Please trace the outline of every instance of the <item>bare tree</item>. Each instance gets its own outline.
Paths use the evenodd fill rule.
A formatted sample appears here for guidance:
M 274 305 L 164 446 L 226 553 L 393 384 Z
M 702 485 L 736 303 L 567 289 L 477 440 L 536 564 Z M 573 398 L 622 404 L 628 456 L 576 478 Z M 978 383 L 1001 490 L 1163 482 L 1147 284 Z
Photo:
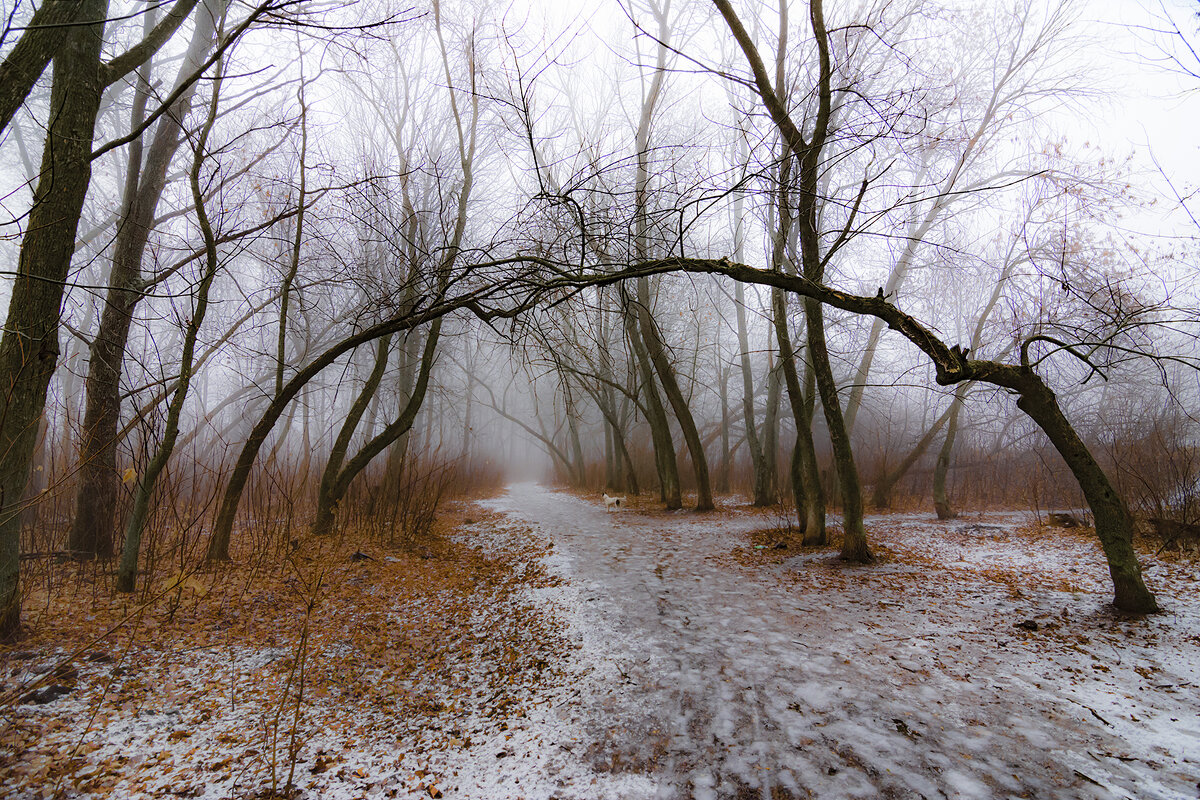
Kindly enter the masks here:
M 796 211 L 803 276 L 812 283 L 822 283 L 826 265 L 842 242 L 836 241 L 823 252 L 822 232 L 819 226 L 820 204 L 818 186 L 822 172 L 824 151 L 830 132 L 833 95 L 829 40 L 820 0 L 810 3 L 810 22 L 818 53 L 819 73 L 816 89 L 816 108 L 805 127 L 812 132 L 806 137 L 791 116 L 772 83 L 757 49 L 727 0 L 713 0 L 742 50 L 753 72 L 755 88 L 799 167 L 799 188 Z M 849 561 L 868 562 L 873 560 L 867 541 L 863 520 L 862 494 L 853 454 L 829 360 L 822 306 L 815 298 L 807 298 L 805 304 L 809 351 L 834 452 L 841 489 L 844 515 L 842 557 Z
M 174 85 L 188 85 L 161 119 L 143 162 L 142 138 L 131 143 L 122 214 L 117 228 L 107 294 L 98 331 L 91 342 L 80 453 L 76 510 L 69 537 L 69 549 L 79 557 L 111 556 L 119 480 L 116 459 L 120 413 L 120 382 L 122 367 L 136 305 L 155 282 L 144 277 L 142 263 L 172 160 L 183 138 L 183 128 L 197 84 L 191 78 L 202 65 L 213 42 L 215 19 L 223 13 L 220 2 L 203 5 Z M 151 61 L 139 70 L 130 128 L 138 128 L 144 123 L 151 82 Z M 153 29 L 153 13 L 146 15 L 147 37 Z
M 881 296 L 852 295 L 801 277 L 734 264 L 727 260 L 672 258 L 632 265 L 620 273 L 588 278 L 575 275 L 561 279 L 572 283 L 609 281 L 648 274 L 676 271 L 725 275 L 735 280 L 780 288 L 801 297 L 855 314 L 879 318 L 927 356 L 935 367 L 937 384 L 947 386 L 974 380 L 1006 389 L 1017 396 L 1017 406 L 1045 433 L 1078 483 L 1094 517 L 1096 532 L 1107 561 L 1114 588 L 1114 607 L 1134 613 L 1150 613 L 1159 610 L 1153 594 L 1146 588 L 1132 543 L 1132 519 L 1122 498 L 1063 412 L 1055 394 L 1037 372 L 1030 350 L 1036 343 L 1049 341 L 1059 351 L 1086 358 L 1077 350 L 1041 333 L 1029 336 L 1020 343 L 1018 364 L 972 359 L 960 345 L 948 346 L 931 329 Z
M 66 27 L 78 20 L 87 7 L 76 0 L 43 0 L 26 26 L 21 36 L 0 65 L 0 134 L 5 131 L 17 111 L 25 101 L 34 85 L 66 38 L 64 34 Z
M 20 615 L 19 564 L 20 499 L 28 478 L 38 424 L 45 406 L 47 387 L 57 362 L 60 309 L 82 209 L 90 180 L 96 118 L 104 89 L 143 63 L 170 38 L 192 9 L 197 0 L 178 0 L 165 20 L 135 46 L 106 63 L 100 61 L 108 0 L 81 0 L 77 18 L 87 22 L 70 27 L 54 55 L 54 79 L 51 91 L 50 123 L 27 233 L 22 242 L 19 267 L 0 344 L 0 489 L 0 637 L 16 634 Z
M 181 413 L 188 394 L 195 365 L 193 360 L 197 338 L 207 312 L 210 290 L 220 265 L 216 234 L 205 207 L 201 184 L 201 170 L 207 159 L 207 148 L 219 105 L 222 80 L 222 62 L 218 61 L 214 77 L 207 118 L 197 137 L 189 178 L 196 219 L 204 240 L 205 257 L 191 312 L 186 322 L 181 351 L 180 372 L 169 405 L 161 443 L 135 485 L 133 507 L 126 528 L 117 585 L 118 591 L 133 592 L 135 588 L 140 544 L 156 482 L 169 462 L 178 437 Z

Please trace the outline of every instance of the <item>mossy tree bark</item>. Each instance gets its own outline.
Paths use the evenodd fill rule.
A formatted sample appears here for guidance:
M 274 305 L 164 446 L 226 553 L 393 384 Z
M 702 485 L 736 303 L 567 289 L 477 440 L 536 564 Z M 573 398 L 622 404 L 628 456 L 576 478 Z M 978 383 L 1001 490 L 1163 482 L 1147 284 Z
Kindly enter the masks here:
M 103 87 L 100 53 L 108 0 L 84 0 L 78 12 L 79 18 L 98 22 L 69 28 L 54 58 L 54 78 L 51 90 L 49 128 L 41 165 L 0 344 L 0 639 L 17 635 L 20 619 L 19 567 L 22 496 L 29 476 L 39 422 L 44 410 L 48 385 L 56 367 L 59 351 L 58 331 L 62 298 L 74 249 L 78 225 L 91 176 L 91 148 Z

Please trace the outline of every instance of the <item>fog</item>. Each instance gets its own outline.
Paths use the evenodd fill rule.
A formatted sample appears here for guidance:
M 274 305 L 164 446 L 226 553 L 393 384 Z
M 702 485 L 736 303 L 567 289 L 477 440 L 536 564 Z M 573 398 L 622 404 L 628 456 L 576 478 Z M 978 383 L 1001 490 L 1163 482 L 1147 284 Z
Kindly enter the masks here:
M 308 529 L 318 536 L 376 522 L 425 490 L 467 497 L 519 480 L 650 497 L 666 508 L 719 506 L 739 495 L 760 506 L 784 503 L 815 538 L 823 537 L 826 507 L 841 514 L 846 558 L 870 559 L 863 508 L 1087 508 L 1120 539 L 1140 515 L 1196 522 L 1196 223 L 1189 208 L 1197 182 L 1195 21 L 1190 4 L 854 2 L 746 4 L 596 2 L 581 10 L 560 3 L 222 2 L 156 4 L 87 0 L 67 18 L 31 23 L 32 5 L 7 3 L 3 44 L 10 113 L 0 145 L 5 323 L 0 572 L 10 628 L 18 617 L 22 552 L 120 559 L 121 587 L 154 570 L 140 544 L 151 537 L 177 561 L 227 558 Z

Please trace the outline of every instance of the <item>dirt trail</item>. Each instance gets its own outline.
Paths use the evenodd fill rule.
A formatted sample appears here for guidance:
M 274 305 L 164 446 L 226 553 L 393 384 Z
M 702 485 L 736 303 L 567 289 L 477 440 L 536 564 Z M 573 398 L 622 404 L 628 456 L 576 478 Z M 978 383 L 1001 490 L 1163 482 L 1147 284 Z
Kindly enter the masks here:
M 443 535 L 419 553 L 392 550 L 368 539 L 310 542 L 276 573 L 237 563 L 193 577 L 198 586 L 162 596 L 85 653 L 71 653 L 130 612 L 131 597 L 99 594 L 89 606 L 72 593 L 21 648 L 0 650 L 0 794 L 13 799 L 191 797 L 197 800 L 262 800 L 294 774 L 294 799 L 441 798 L 448 800 L 672 800 L 688 798 L 1124 798 L 1176 800 L 1200 798 L 1200 569 L 1184 558 L 1144 556 L 1147 575 L 1167 613 L 1129 620 L 1109 612 L 1106 568 L 1087 532 L 1039 528 L 1021 514 L 988 514 L 941 524 L 925 513 L 870 517 L 867 527 L 881 563 L 866 568 L 841 565 L 832 549 L 804 553 L 773 547 L 761 530 L 780 521 L 742 506 L 711 514 L 605 511 L 601 503 L 521 484 L 480 508 L 466 502 L 446 510 Z M 302 586 L 326 586 L 311 617 Z M 304 663 L 303 693 L 291 681 L 295 664 Z M 68 693 L 41 697 L 54 681 Z
M 930 574 L 899 560 L 874 567 L 846 568 L 817 553 L 764 569 L 741 566 L 729 556 L 764 518 L 729 515 L 607 513 L 598 505 L 531 485 L 517 485 L 488 505 L 526 523 L 555 545 L 548 567 L 566 581 L 541 599 L 558 605 L 579 645 L 576 656 L 579 679 L 555 705 L 588 734 L 574 753 L 598 773 L 644 775 L 646 797 L 1095 797 L 1180 798 L 1200 795 L 1200 702 L 1196 701 L 1200 647 L 1197 602 L 1168 600 L 1174 612 L 1145 621 L 1117 621 L 1104 610 L 1104 590 L 1067 592 L 1034 589 L 1019 599 L 1001 583 L 965 570 Z M 1013 522 L 1006 517 L 993 526 L 962 527 L 959 562 L 986 564 Z M 916 548 L 947 531 L 914 516 L 890 542 Z M 1069 549 L 1031 554 L 1029 561 L 1052 569 L 1081 559 Z M 560 785 L 563 795 L 595 796 L 581 787 Z M 1027 618 L 1042 621 L 1035 633 L 1014 626 Z M 1072 572 L 1094 573 L 1098 564 L 1083 560 Z M 971 530 L 987 532 L 973 549 Z

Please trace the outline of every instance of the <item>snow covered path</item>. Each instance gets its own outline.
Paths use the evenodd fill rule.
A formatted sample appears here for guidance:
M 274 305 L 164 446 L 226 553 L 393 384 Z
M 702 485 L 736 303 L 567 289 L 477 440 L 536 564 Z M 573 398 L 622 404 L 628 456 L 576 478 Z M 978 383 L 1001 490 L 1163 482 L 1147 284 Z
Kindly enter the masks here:
M 646 776 L 641 783 L 622 782 L 622 798 L 638 787 L 649 797 L 971 797 L 1195 798 L 1200 790 L 1200 608 L 1192 582 L 1190 599 L 1163 597 L 1172 612 L 1146 620 L 1119 620 L 1105 611 L 1106 592 L 1035 590 L 1024 596 L 963 570 L 937 575 L 903 563 L 851 568 L 834 564 L 826 553 L 798 557 L 778 567 L 750 568 L 730 557 L 749 531 L 769 524 L 761 515 L 606 513 L 601 506 L 532 485 L 518 485 L 486 505 L 526 524 L 555 545 L 547 567 L 565 580 L 563 586 L 539 590 L 542 602 L 555 604 L 579 644 L 576 667 L 580 678 L 554 706 L 564 723 L 582 727 L 586 735 L 573 754 L 597 773 Z M 915 518 L 891 541 L 916 548 L 947 530 Z M 562 786 L 556 796 L 595 797 L 599 786 Z M 1036 632 L 1014 627 L 1026 619 L 1041 620 Z M 1076 570 L 1103 571 L 1090 555 Z M 1046 564 L 1079 555 L 1047 552 Z M 970 547 L 962 547 L 960 561 L 971 562 Z M 537 780 L 521 781 L 536 796 Z

